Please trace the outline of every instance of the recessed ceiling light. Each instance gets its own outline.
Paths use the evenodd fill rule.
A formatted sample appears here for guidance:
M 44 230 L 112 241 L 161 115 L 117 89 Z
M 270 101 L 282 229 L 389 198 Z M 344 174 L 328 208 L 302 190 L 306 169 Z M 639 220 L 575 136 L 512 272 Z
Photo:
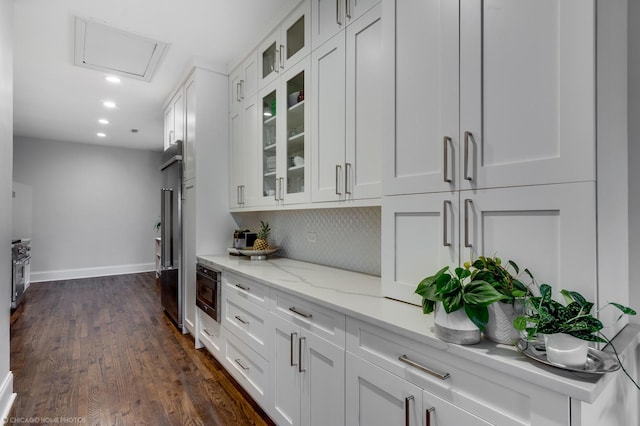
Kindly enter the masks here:
M 116 106 L 115 102 L 111 101 L 104 101 L 103 104 L 106 108 L 115 108 Z
M 102 138 L 106 137 L 106 134 L 101 132 L 99 132 L 95 134 L 97 135 L 97 136 Z
M 103 125 L 109 124 L 109 121 L 106 119 L 100 119 L 97 121 L 101 124 L 105 124 Z
M 115 76 L 108 76 L 104 78 L 109 82 L 112 83 L 119 83 L 121 82 L 120 78 L 119 78 Z

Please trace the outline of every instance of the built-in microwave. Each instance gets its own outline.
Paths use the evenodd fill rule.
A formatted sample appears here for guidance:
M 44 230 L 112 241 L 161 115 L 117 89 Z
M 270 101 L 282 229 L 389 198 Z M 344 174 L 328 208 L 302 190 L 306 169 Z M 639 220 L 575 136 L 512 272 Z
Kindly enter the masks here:
M 221 272 L 211 268 L 202 264 L 197 264 L 196 279 L 197 290 L 196 297 L 196 305 L 204 312 L 216 321 L 220 323 L 221 305 Z

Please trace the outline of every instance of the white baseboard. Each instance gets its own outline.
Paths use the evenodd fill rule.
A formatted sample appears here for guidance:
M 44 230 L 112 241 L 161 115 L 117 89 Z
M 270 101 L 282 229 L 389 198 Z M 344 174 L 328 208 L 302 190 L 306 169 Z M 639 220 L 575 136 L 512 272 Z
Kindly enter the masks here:
M 74 269 L 50 271 L 31 271 L 30 278 L 30 282 L 37 282 L 52 281 L 74 279 L 125 274 L 156 271 L 156 267 L 154 263 L 146 263 L 144 264 L 122 265 L 103 267 Z
M 0 423 L 7 423 L 12 407 L 17 395 L 13 391 L 13 375 L 10 370 L 0 386 Z

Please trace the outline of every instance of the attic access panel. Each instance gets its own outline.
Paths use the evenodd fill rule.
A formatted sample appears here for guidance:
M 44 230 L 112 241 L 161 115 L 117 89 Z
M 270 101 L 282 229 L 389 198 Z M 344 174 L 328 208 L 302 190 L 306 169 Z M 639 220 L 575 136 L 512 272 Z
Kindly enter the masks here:
M 74 65 L 145 81 L 151 81 L 152 76 L 167 48 L 168 44 L 77 17 L 75 17 L 75 42 Z

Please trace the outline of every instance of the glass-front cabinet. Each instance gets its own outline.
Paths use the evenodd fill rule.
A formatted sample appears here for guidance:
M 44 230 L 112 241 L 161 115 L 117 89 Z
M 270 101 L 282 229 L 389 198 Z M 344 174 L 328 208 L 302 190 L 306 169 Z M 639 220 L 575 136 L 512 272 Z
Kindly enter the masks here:
M 310 201 L 309 181 L 310 177 L 309 163 L 310 139 L 307 129 L 310 122 L 310 108 L 304 94 L 309 92 L 309 77 L 310 61 L 308 57 L 294 66 L 275 81 L 261 91 L 261 162 L 261 205 L 276 205 L 306 202 Z
M 267 85 L 275 80 L 283 73 L 310 53 L 310 4 L 309 0 L 305 0 L 286 18 L 282 25 L 272 32 L 259 47 L 259 71 L 260 87 L 263 88 Z

